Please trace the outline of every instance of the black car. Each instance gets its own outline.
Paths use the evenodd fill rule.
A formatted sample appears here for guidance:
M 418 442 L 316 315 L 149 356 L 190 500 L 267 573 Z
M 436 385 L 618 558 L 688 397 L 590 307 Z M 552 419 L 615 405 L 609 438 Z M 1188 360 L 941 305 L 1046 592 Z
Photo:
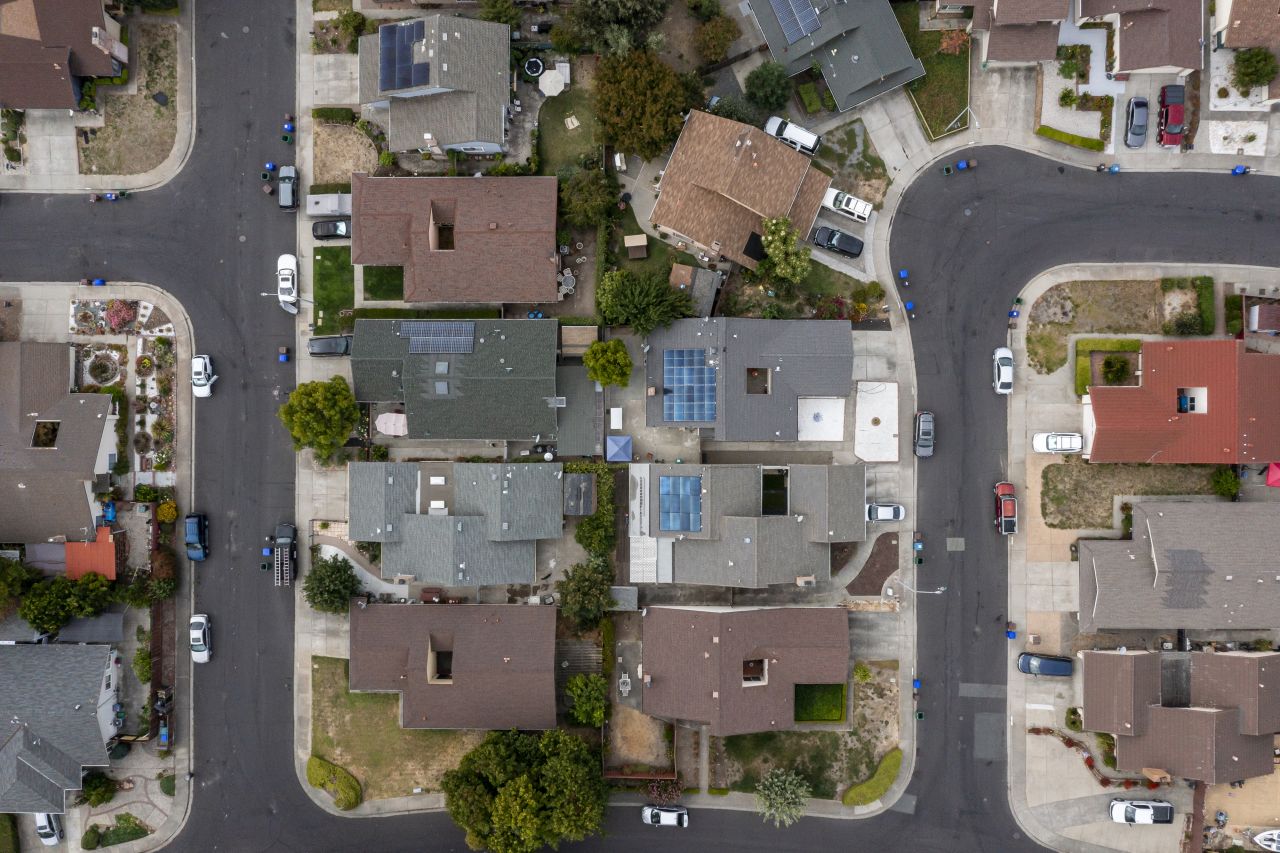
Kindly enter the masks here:
M 816 246 L 854 258 L 859 257 L 864 247 L 863 241 L 838 229 L 822 226 L 814 230 L 812 241 Z
M 1073 672 L 1073 662 L 1071 658 L 1030 653 L 1021 653 L 1017 660 L 1017 669 L 1022 673 L 1036 676 L 1043 675 L 1047 676 L 1070 677 Z
M 352 342 L 352 335 L 340 335 L 338 336 L 324 336 L 311 338 L 308 342 L 308 354 L 314 357 L 337 357 L 350 355 Z
M 312 230 L 314 239 L 319 240 L 346 239 L 351 238 L 351 220 L 347 218 L 321 220 L 314 223 Z

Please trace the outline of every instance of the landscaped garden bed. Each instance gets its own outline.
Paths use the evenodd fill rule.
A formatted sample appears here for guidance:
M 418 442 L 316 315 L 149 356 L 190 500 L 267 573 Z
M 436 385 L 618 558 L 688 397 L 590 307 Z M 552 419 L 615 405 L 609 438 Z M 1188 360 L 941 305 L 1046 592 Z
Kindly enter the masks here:
M 1213 474 L 1222 466 L 1170 464 L 1094 464 L 1071 455 L 1060 463 L 1047 465 L 1042 472 L 1041 493 L 1041 513 L 1048 527 L 1060 529 L 1108 529 L 1112 527 L 1114 497 L 1118 495 L 1202 495 L 1215 493 Z

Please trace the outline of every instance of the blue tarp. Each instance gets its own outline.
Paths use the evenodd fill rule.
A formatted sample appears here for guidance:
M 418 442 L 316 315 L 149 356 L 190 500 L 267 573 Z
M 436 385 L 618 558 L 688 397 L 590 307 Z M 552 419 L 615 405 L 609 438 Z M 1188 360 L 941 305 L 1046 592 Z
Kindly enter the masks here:
M 606 439 L 606 461 L 613 462 L 628 462 L 632 461 L 633 449 L 632 437 L 628 435 L 608 435 Z

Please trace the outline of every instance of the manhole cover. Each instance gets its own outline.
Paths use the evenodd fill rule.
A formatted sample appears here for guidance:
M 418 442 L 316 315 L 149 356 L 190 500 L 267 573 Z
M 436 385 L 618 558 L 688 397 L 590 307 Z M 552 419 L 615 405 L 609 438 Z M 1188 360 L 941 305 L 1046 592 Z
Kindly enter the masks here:
M 167 94 L 161 91 L 158 91 L 152 95 L 152 99 L 158 104 L 166 107 L 169 101 Z
M 965 208 L 964 210 L 964 214 L 965 216 L 969 216 L 972 214 L 972 210 L 969 208 Z

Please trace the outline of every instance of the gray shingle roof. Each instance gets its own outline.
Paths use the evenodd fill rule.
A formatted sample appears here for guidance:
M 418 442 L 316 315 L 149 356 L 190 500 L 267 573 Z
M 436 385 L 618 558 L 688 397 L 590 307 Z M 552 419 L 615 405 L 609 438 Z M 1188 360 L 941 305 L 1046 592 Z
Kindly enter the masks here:
M 487 538 L 494 541 L 510 541 L 559 538 L 563 532 L 563 467 L 560 463 L 481 464 L 455 464 L 454 469 L 454 516 L 483 516 Z
M 112 651 L 109 647 L 85 645 L 0 645 L 0 812 L 64 812 L 64 792 L 79 789 L 82 766 L 105 766 L 109 763 L 97 717 L 99 696 Z
M 420 582 L 453 587 L 466 587 L 533 583 L 535 569 L 535 544 L 533 540 L 511 541 L 491 541 L 485 535 L 485 519 L 478 517 L 407 515 L 402 518 L 402 538 L 397 542 L 384 544 L 382 551 L 382 572 L 385 579 L 401 574 L 414 575 Z
M 557 369 L 557 394 L 565 398 L 566 406 L 558 410 L 558 429 L 557 452 L 559 456 L 603 456 L 603 393 L 597 388 L 597 384 L 587 376 L 585 367 L 580 364 L 561 364 Z
M 348 508 L 349 537 L 354 541 L 396 542 L 401 539 L 400 520 L 403 515 L 418 513 L 420 468 L 414 463 L 360 462 L 348 464 Z

